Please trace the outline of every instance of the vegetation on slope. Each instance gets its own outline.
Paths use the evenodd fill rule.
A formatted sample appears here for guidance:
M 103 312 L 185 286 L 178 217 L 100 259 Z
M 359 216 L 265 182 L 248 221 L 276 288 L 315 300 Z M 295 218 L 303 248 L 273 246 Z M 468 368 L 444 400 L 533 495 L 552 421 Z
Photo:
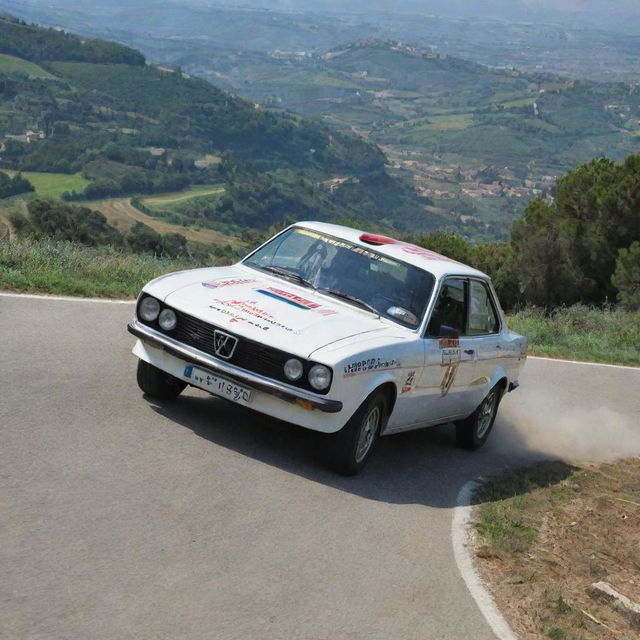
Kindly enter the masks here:
M 47 240 L 0 241 L 0 289 L 92 297 L 121 298 L 134 298 L 149 280 L 164 273 L 214 264 L 213 260 L 198 260 L 187 257 L 175 259 L 144 254 L 139 255 L 109 246 L 89 247 L 70 242 Z
M 640 314 L 636 311 L 627 311 L 616 307 L 600 309 L 578 304 L 570 307 L 561 307 L 548 314 L 539 308 L 529 308 L 513 314 L 508 317 L 509 328 L 528 337 L 531 355 L 544 356 L 555 358 L 634 366 L 640 366 Z
M 385 156 L 378 148 L 354 136 L 332 131 L 323 125 L 295 117 L 272 113 L 180 72 L 145 65 L 125 47 L 99 41 L 84 41 L 65 33 L 0 19 L 0 51 L 40 63 L 56 80 L 34 78 L 15 72 L 0 74 L 0 139 L 4 136 L 2 162 L 6 168 L 34 172 L 80 173 L 89 183 L 61 194 L 66 200 L 78 200 L 175 191 L 194 184 L 226 183 L 226 198 L 221 209 L 211 217 L 226 225 L 230 216 L 237 227 L 255 226 L 264 229 L 277 222 L 311 209 L 320 220 L 338 216 L 367 220 L 385 218 L 392 227 L 430 229 L 438 220 L 424 208 L 427 201 L 418 197 L 413 189 L 385 172 Z M 322 185 L 333 179 L 347 179 L 349 187 L 334 189 Z

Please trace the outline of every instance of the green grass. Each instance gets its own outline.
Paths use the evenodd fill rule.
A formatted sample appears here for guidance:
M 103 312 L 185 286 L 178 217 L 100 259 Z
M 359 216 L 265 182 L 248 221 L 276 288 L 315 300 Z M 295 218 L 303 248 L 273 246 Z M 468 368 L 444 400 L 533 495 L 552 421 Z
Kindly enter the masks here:
M 6 54 L 0 54 L 0 73 L 5 73 L 18 72 L 27 74 L 29 78 L 38 79 L 55 79 L 55 76 L 54 76 L 37 65 L 23 59 Z
M 188 200 L 201 197 L 205 197 L 213 195 L 221 195 L 224 191 L 224 186 L 219 184 L 217 185 L 195 185 L 181 192 L 170 193 L 156 196 L 151 196 L 143 198 L 144 205 L 152 209 L 162 209 L 171 208 L 171 206 L 179 203 L 183 203 Z
M 473 123 L 473 115 L 469 113 L 458 113 L 456 114 L 452 114 L 437 116 L 428 116 L 429 124 L 426 125 L 426 129 L 435 131 L 454 130 L 465 129 Z
M 550 316 L 546 316 L 541 309 L 527 309 L 509 317 L 508 324 L 511 329 L 526 336 L 529 340 L 529 354 L 557 358 L 636 366 L 640 366 L 640 313 L 618 309 L 595 310 L 579 304 L 571 307 L 557 309 Z
M 134 298 L 146 282 L 161 274 L 204 265 L 191 260 L 171 260 L 127 253 L 110 247 L 96 249 L 65 242 L 41 241 L 1 241 L 0 246 L 0 288 L 14 291 L 50 293 L 79 296 L 114 298 Z
M 521 552 L 526 550 L 536 538 L 537 534 L 536 529 L 522 517 L 527 504 L 526 498 L 522 496 L 517 496 L 505 501 L 490 503 L 481 506 L 479 510 L 479 520 L 475 527 L 485 537 L 493 549 L 498 551 L 515 552 Z
M 82 192 L 90 182 L 79 173 L 73 174 L 30 172 L 22 172 L 23 177 L 29 180 L 34 187 L 38 196 L 42 198 L 59 198 L 65 192 Z M 16 171 L 6 171 L 11 175 L 15 175 Z

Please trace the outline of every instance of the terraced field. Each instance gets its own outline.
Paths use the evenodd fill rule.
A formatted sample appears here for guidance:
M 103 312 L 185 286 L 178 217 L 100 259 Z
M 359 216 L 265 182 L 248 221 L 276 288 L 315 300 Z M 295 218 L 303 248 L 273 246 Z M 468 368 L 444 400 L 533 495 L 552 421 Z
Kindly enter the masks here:
M 211 229 L 176 225 L 154 217 L 147 215 L 131 205 L 129 198 L 114 198 L 110 199 L 89 201 L 81 204 L 105 214 L 109 223 L 123 232 L 127 231 L 135 222 L 142 222 L 162 234 L 171 233 L 178 233 L 182 235 L 189 241 L 209 245 L 219 245 L 224 246 L 228 244 L 234 247 L 240 246 L 238 238 L 226 235 Z M 172 194 L 175 198 L 178 194 Z M 145 204 L 149 203 L 145 199 Z
M 143 198 L 144 205 L 154 210 L 163 209 L 171 209 L 173 205 L 184 202 L 188 200 L 196 198 L 222 194 L 225 188 L 221 185 L 193 185 L 191 188 L 183 192 L 156 195 Z

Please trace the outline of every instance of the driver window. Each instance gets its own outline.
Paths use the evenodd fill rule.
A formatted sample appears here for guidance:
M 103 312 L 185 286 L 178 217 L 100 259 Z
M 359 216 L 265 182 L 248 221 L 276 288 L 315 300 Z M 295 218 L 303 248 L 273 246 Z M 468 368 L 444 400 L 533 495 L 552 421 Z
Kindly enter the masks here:
M 433 336 L 440 337 L 449 337 L 453 338 L 461 336 L 465 333 L 466 316 L 465 301 L 465 281 L 460 279 L 450 279 L 445 281 L 440 291 L 428 328 L 428 333 Z
M 470 287 L 469 335 L 481 335 L 497 333 L 499 329 L 499 322 L 492 304 L 489 292 L 484 284 L 478 281 L 470 280 Z

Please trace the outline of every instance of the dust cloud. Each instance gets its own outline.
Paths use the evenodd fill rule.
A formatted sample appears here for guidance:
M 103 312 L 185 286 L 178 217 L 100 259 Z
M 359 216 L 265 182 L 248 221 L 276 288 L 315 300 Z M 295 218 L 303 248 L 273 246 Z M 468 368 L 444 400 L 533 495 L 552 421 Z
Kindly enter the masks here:
M 625 414 L 608 405 L 595 406 L 592 398 L 592 406 L 579 406 L 553 394 L 537 392 L 528 393 L 501 406 L 493 437 L 500 442 L 495 446 L 503 452 L 558 458 L 575 462 L 598 461 L 610 461 L 618 458 L 640 455 L 640 415 Z

